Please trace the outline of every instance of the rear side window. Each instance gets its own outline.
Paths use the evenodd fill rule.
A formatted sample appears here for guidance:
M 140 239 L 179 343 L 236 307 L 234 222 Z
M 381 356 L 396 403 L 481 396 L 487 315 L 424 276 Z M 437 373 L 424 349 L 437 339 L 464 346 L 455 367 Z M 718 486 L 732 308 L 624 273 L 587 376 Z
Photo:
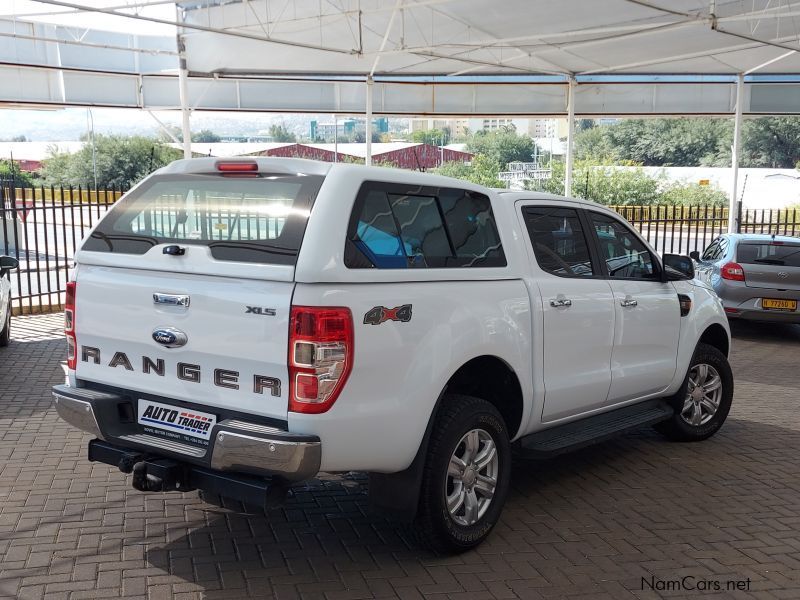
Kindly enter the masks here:
M 311 207 L 323 180 L 321 176 L 281 175 L 247 178 L 216 175 L 165 175 L 154 177 L 128 195 L 114 206 L 83 245 L 84 250 L 142 255 L 157 244 L 172 243 L 208 246 L 213 257 L 222 260 L 277 264 L 295 264 Z
M 800 244 L 762 243 L 755 243 L 741 242 L 737 248 L 737 262 L 744 264 L 764 264 L 780 266 L 800 267 Z
M 350 222 L 345 252 L 345 265 L 350 268 L 404 269 L 409 268 L 501 267 L 507 265 L 488 197 L 479 193 L 451 188 L 415 187 L 377 182 L 366 182 L 360 190 Z
M 572 209 L 547 207 L 525 207 L 523 213 L 537 262 L 542 269 L 555 275 L 567 277 L 589 277 L 594 275 L 587 239 L 576 210 Z

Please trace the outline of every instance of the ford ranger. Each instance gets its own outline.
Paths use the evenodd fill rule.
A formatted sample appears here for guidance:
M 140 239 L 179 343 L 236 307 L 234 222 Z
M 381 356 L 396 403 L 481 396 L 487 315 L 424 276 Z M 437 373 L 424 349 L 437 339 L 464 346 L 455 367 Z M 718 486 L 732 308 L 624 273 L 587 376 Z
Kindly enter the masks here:
M 715 434 L 727 417 L 733 394 L 728 323 L 719 299 L 708 286 L 694 279 L 692 260 L 676 255 L 659 256 L 631 226 L 614 212 L 594 203 L 532 192 L 501 192 L 437 175 L 356 165 L 273 158 L 201 159 L 174 162 L 144 180 L 121 199 L 92 230 L 75 256 L 75 269 L 65 300 L 68 382 L 53 389 L 55 405 L 62 419 L 92 434 L 87 457 L 132 474 L 133 487 L 143 491 L 198 490 L 207 501 L 270 507 L 279 503 L 293 483 L 312 478 L 319 472 L 368 472 L 370 501 L 409 520 L 423 542 L 440 551 L 461 552 L 483 541 L 497 522 L 508 493 L 512 453 L 541 459 L 649 424 L 673 440 L 698 441 Z

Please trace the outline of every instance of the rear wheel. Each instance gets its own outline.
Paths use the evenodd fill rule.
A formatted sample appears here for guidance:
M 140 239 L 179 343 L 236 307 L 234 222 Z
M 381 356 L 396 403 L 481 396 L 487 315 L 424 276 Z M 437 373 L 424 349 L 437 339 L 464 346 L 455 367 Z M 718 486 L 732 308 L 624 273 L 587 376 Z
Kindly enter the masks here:
M 732 371 L 726 357 L 715 347 L 700 342 L 693 356 L 684 384 L 671 401 L 676 413 L 672 418 L 656 425 L 656 429 L 667 437 L 679 441 L 697 441 L 705 439 L 716 433 L 727 418 L 732 402 L 734 387 Z
M 508 432 L 502 417 L 493 405 L 479 398 L 459 395 L 447 395 L 433 429 L 423 475 L 418 515 L 414 525 L 417 536 L 423 544 L 438 552 L 462 552 L 477 546 L 487 537 L 498 520 L 508 493 L 510 474 L 510 446 Z
M 10 341 L 11 319 L 11 311 L 9 306 L 6 318 L 5 323 L 3 327 L 0 331 L 0 347 L 5 347 L 9 345 Z

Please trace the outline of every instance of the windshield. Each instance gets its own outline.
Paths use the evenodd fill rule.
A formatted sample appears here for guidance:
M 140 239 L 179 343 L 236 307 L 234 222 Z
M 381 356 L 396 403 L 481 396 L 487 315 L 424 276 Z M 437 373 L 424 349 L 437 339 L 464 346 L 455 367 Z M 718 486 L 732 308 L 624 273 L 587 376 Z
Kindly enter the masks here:
M 275 264 L 295 264 L 311 207 L 324 178 L 320 176 L 282 175 L 247 178 L 216 175 L 167 175 L 154 177 L 118 202 L 83 245 L 83 250 L 141 255 L 157 244 L 172 243 L 208 246 L 214 259 Z
M 737 262 L 744 264 L 770 264 L 782 266 L 800 267 L 800 243 L 795 244 L 789 243 L 772 242 L 758 243 L 748 243 L 746 242 L 739 245 L 737 251 Z

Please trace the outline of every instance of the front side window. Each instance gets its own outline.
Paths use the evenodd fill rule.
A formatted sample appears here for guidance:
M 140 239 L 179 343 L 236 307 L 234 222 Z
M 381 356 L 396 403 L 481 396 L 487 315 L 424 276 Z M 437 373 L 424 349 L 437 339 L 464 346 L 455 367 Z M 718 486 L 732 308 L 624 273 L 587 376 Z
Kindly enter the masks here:
M 632 279 L 653 279 L 658 278 L 652 255 L 647 248 L 632 231 L 619 221 L 611 217 L 590 212 L 590 218 L 594 226 L 600 247 L 601 259 L 605 261 L 608 274 L 611 278 Z
M 350 268 L 404 269 L 411 268 L 502 267 L 507 265 L 488 196 L 479 193 L 451 188 L 416 187 L 376 182 L 366 182 L 362 187 L 354 207 L 345 248 L 345 265 Z
M 577 211 L 573 209 L 546 207 L 527 207 L 522 210 L 537 262 L 542 269 L 555 275 L 567 277 L 589 277 L 594 275 L 588 244 Z

